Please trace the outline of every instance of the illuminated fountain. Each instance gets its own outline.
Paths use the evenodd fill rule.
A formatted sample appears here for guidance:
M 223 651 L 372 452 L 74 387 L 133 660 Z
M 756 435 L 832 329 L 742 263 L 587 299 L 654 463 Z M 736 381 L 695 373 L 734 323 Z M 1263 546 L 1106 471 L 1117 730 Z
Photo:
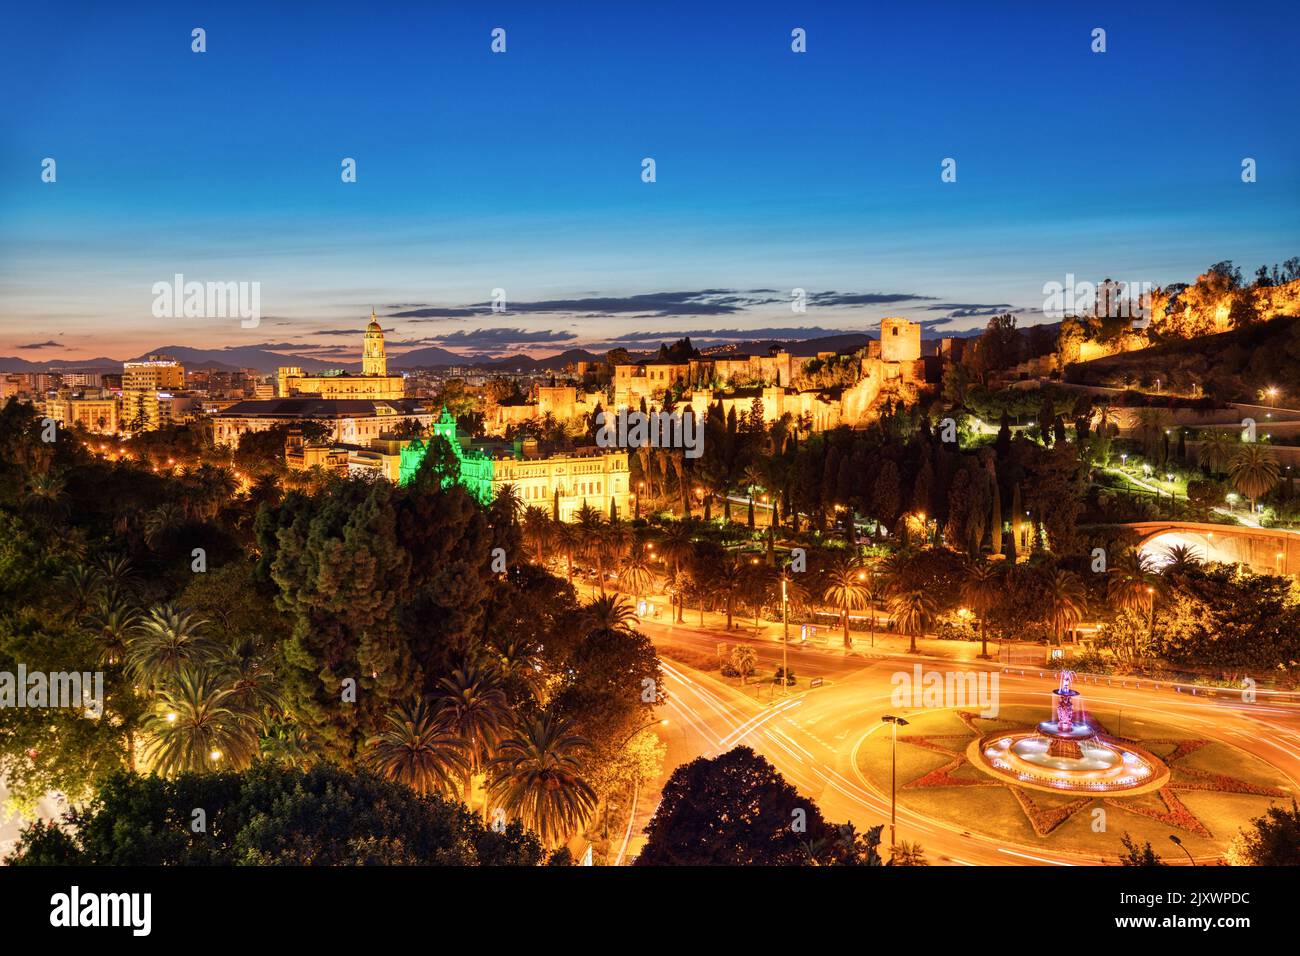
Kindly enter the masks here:
M 1107 737 L 1091 724 L 1079 701 L 1079 692 L 1072 689 L 1073 672 L 1061 671 L 1059 688 L 1053 691 L 1052 719 L 1039 723 L 1035 731 L 991 734 L 972 743 L 967 755 L 973 765 L 999 779 L 1031 788 L 1058 791 L 1117 792 L 1154 790 L 1163 785 L 1169 777 L 1168 768 L 1157 757 L 1127 741 Z

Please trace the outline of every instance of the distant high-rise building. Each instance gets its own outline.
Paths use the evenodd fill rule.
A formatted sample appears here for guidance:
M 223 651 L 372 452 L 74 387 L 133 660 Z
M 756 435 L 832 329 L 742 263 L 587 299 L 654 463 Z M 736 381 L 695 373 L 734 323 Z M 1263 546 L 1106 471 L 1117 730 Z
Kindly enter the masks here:
M 63 384 L 69 387 L 101 387 L 103 377 L 101 372 L 91 371 L 64 370 L 62 374 Z
M 165 355 L 151 355 L 143 360 L 123 362 L 123 390 L 179 390 L 185 387 L 185 373 L 183 365 L 175 359 Z
M 119 424 L 118 403 L 114 397 L 76 396 L 65 390 L 44 402 L 44 415 L 69 427 L 78 425 L 95 434 L 115 434 L 118 430 Z
M 123 366 L 121 419 L 125 428 L 134 432 L 155 430 L 171 422 L 173 415 L 173 393 L 185 388 L 185 369 L 179 361 L 165 355 L 150 355 L 144 360 L 124 362 Z

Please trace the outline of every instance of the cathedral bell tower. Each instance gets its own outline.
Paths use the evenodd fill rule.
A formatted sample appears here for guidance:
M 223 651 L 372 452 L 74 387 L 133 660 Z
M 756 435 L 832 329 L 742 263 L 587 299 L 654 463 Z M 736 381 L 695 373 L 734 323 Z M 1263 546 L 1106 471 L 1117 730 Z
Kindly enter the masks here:
M 371 319 L 365 331 L 362 361 L 362 376 L 382 377 L 387 375 L 385 350 L 383 332 L 373 309 Z

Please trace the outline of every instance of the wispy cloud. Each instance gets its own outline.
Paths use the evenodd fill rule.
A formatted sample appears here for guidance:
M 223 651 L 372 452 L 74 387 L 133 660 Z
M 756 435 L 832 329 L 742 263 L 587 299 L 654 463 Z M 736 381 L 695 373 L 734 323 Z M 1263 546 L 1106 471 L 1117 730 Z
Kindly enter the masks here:
M 697 317 L 738 315 L 755 308 L 790 302 L 788 295 L 772 289 L 743 290 L 712 288 L 694 291 L 665 291 L 624 296 L 607 296 L 593 295 L 561 299 L 529 301 L 505 301 L 505 312 L 519 314 L 561 314 L 586 317 L 623 316 L 632 318 Z M 839 307 L 886 304 L 931 300 L 936 297 L 912 293 L 872 293 L 825 291 L 810 294 L 807 300 L 812 306 Z M 492 302 L 481 302 L 463 306 L 425 306 L 392 312 L 386 317 L 422 321 L 440 321 L 492 314 Z
M 827 291 L 808 294 L 808 303 L 819 306 L 852 306 L 893 304 L 902 302 L 931 300 L 936 297 L 912 293 L 868 293 Z
M 948 312 L 950 318 L 962 318 L 997 315 L 1002 313 L 1019 311 L 1016 307 L 1006 303 L 994 304 L 948 303 L 940 303 L 921 307 L 926 311 L 941 311 Z
M 578 337 L 575 333 L 566 331 L 544 330 L 528 330 L 513 328 L 483 328 L 470 331 L 460 331 L 441 336 L 433 337 L 430 342 L 449 347 L 472 348 L 489 348 L 507 346 L 521 346 L 572 342 Z
M 53 348 L 62 349 L 66 347 L 61 344 L 51 340 L 43 342 L 26 344 L 15 346 L 20 350 L 37 350 L 49 348 Z

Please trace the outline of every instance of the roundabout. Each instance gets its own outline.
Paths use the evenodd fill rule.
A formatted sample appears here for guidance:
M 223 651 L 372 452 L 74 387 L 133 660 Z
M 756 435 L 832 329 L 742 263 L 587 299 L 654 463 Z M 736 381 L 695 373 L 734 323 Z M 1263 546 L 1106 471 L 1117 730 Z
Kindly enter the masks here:
M 1124 852 L 1121 839 L 1126 832 L 1140 845 L 1148 841 L 1162 854 L 1175 834 L 1200 863 L 1221 859 L 1242 825 L 1274 805 L 1288 806 L 1298 790 L 1294 782 L 1273 764 L 1217 736 L 1175 725 L 1156 711 L 1156 719 L 1104 707 L 1084 713 L 1076 709 L 1077 695 L 1053 693 L 1052 719 L 1041 721 L 1043 705 L 1004 706 L 993 719 L 959 708 L 937 708 L 907 713 L 908 728 L 897 736 L 897 796 L 901 835 L 907 834 L 908 820 L 997 844 L 1088 862 L 1112 861 Z M 867 733 L 853 750 L 857 777 L 888 802 L 890 795 L 891 740 L 888 734 Z M 1071 703 L 1064 723 L 1060 707 L 1063 698 Z
M 1170 770 L 1159 758 L 1133 742 L 1105 736 L 1081 707 L 1079 692 L 1072 689 L 1073 672 L 1062 671 L 1059 688 L 1053 691 L 1052 719 L 1039 723 L 1034 731 L 990 734 L 972 741 L 965 753 L 971 765 L 1008 784 L 1042 791 L 1102 794 L 1125 793 L 1130 795 L 1161 790 L 1169 781 Z

